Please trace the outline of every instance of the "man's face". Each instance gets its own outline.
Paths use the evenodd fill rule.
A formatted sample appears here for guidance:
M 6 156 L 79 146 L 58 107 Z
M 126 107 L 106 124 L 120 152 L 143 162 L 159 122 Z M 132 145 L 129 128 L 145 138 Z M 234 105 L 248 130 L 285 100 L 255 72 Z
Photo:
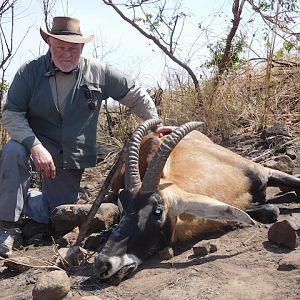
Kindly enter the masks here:
M 61 71 L 65 72 L 69 72 L 75 69 L 78 65 L 83 47 L 84 44 L 71 43 L 62 41 L 52 37 L 48 37 L 48 44 L 52 55 L 52 59 L 56 67 L 60 69 Z

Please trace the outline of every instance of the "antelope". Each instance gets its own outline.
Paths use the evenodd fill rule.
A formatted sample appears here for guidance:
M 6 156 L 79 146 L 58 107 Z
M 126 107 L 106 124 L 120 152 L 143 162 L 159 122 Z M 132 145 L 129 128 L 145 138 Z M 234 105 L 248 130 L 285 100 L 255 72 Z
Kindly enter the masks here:
M 95 276 L 101 279 L 113 279 L 119 282 L 133 272 L 137 267 L 154 254 L 176 242 L 180 242 L 201 234 L 215 231 L 232 222 L 245 224 L 251 226 L 256 224 L 252 216 L 270 223 L 275 221 L 279 213 L 277 207 L 269 204 L 262 205 L 256 210 L 251 207 L 251 203 L 264 203 L 265 199 L 267 186 L 286 187 L 300 192 L 300 179 L 295 176 L 276 170 L 271 169 L 247 159 L 213 142 L 205 135 L 196 129 L 201 126 L 203 122 L 187 122 L 161 138 L 156 132 L 147 133 L 162 121 L 157 119 L 150 119 L 139 125 L 131 137 L 127 146 L 125 165 L 125 188 L 118 193 L 123 212 L 119 223 L 98 255 L 95 259 L 93 267 Z

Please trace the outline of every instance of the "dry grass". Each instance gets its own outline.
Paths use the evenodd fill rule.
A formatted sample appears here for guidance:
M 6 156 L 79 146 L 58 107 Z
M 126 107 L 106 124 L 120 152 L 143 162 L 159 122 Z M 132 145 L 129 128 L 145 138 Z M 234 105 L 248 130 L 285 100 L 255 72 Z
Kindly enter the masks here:
M 299 119 L 300 107 L 300 67 L 298 62 L 298 66 L 275 66 L 271 68 L 271 74 L 269 82 L 266 79 L 266 66 L 261 64 L 254 68 L 247 67 L 235 74 L 232 74 L 222 78 L 216 88 L 214 85 L 214 80 L 210 80 L 204 81 L 201 86 L 202 92 L 202 99 L 203 104 L 200 108 L 195 101 L 196 97 L 191 91 L 175 90 L 169 92 L 164 95 L 162 110 L 162 114 L 166 124 L 179 124 L 185 121 L 192 120 L 201 120 L 205 122 L 205 130 L 208 135 L 213 135 L 219 132 L 225 140 L 237 130 L 241 128 L 250 128 L 255 131 L 275 121 L 288 122 L 291 118 L 295 118 Z
M 210 136 L 220 134 L 224 140 L 238 130 L 245 129 L 255 131 L 275 121 L 287 122 L 300 120 L 300 60 L 291 63 L 275 64 L 271 69 L 269 80 L 267 80 L 267 64 L 260 64 L 256 66 L 246 67 L 237 73 L 224 76 L 215 88 L 213 80 L 203 81 L 201 85 L 201 102 L 192 88 L 182 85 L 170 88 L 162 94 L 162 98 L 158 102 L 158 110 L 165 125 L 178 125 L 191 120 L 205 121 L 205 132 Z M 124 140 L 138 124 L 139 120 L 128 112 L 124 107 L 103 107 L 99 119 L 98 140 L 104 143 L 122 145 Z M 1 146 L 9 139 L 7 134 L 1 127 Z

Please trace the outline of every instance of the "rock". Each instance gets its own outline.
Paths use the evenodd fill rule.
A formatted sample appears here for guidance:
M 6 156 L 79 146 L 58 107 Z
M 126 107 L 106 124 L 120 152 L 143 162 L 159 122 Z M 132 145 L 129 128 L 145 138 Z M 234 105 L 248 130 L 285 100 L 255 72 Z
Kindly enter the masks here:
M 290 157 L 286 155 L 281 155 L 279 156 L 274 157 L 270 160 L 266 161 L 263 165 L 270 168 L 282 171 L 289 174 L 293 174 L 294 167 L 294 163 Z
M 286 124 L 278 123 L 274 123 L 273 125 L 269 126 L 268 126 L 262 131 L 261 136 L 262 139 L 265 140 L 270 137 L 275 136 L 280 136 L 291 137 L 291 134 L 289 129 L 287 125 Z
M 96 146 L 97 156 L 97 163 L 98 163 L 104 160 L 109 154 L 110 153 L 114 153 L 118 151 L 118 149 L 117 145 L 110 144 L 99 142 L 98 141 Z
M 199 256 L 204 256 L 210 253 L 216 252 L 218 249 L 220 245 L 219 244 L 219 240 L 213 239 L 211 240 L 205 241 L 201 241 L 197 243 L 197 244 L 193 246 L 193 251 L 194 255 Z
M 210 243 L 210 253 L 214 253 L 214 252 L 218 251 L 218 250 L 220 247 L 220 243 L 218 239 L 213 239 L 209 241 Z
M 70 279 L 65 271 L 56 270 L 41 275 L 38 279 L 32 291 L 33 300 L 57 300 L 61 299 L 67 295 L 70 290 Z
M 297 157 L 296 152 L 292 149 L 287 149 L 286 152 L 287 157 L 288 156 L 293 160 L 295 160 Z
M 160 251 L 159 252 L 159 257 L 164 260 L 168 260 L 172 258 L 173 256 L 174 258 L 174 252 L 172 248 L 170 247 L 166 247 Z
M 289 271 L 293 270 L 300 269 L 300 250 L 296 250 L 285 255 L 284 258 L 279 261 L 278 271 Z
M 88 255 L 88 253 L 86 250 L 79 246 L 74 246 L 70 248 L 60 248 L 58 251 L 59 255 L 56 260 L 56 264 L 57 264 L 62 267 L 66 265 L 66 263 L 70 266 L 79 266 L 83 263 L 84 263 Z
M 203 256 L 207 255 L 210 251 L 210 243 L 207 241 L 202 241 L 193 246 L 193 251 L 194 255 L 199 256 Z
M 274 223 L 269 229 L 268 233 L 268 237 L 269 241 L 276 245 L 293 249 L 297 248 L 299 244 L 300 234 L 300 214 L 292 214 L 288 219 Z
M 55 208 L 51 214 L 51 218 L 52 228 L 55 233 L 66 233 L 74 229 L 74 227 L 79 226 L 85 221 L 91 207 L 91 204 L 73 204 L 69 205 L 61 205 Z M 106 229 L 110 226 L 117 222 L 119 217 L 119 213 L 118 206 L 114 204 L 110 203 L 102 203 L 97 214 L 95 216 L 90 225 L 89 233 L 94 232 L 98 232 Z
M 31 268 L 30 263 L 30 259 L 27 257 L 15 257 L 4 261 L 3 265 L 9 269 L 11 271 L 15 271 L 21 273 L 26 271 L 30 269 Z
M 70 247 L 74 246 L 77 240 L 79 233 L 79 228 L 77 225 L 73 230 L 66 234 L 61 238 L 57 241 L 60 247 Z

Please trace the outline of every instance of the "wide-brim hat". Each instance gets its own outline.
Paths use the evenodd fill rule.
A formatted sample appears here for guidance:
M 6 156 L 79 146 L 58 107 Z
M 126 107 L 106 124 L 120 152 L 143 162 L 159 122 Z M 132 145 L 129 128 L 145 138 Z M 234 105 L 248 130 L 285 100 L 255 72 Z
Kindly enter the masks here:
M 52 28 L 49 32 L 40 28 L 40 33 L 44 41 L 47 43 L 48 39 L 49 35 L 50 36 L 63 41 L 73 43 L 87 43 L 93 40 L 94 36 L 92 35 L 85 37 L 82 34 L 80 28 L 80 23 L 79 19 L 75 18 L 62 16 L 63 17 L 54 17 L 53 20 Z

